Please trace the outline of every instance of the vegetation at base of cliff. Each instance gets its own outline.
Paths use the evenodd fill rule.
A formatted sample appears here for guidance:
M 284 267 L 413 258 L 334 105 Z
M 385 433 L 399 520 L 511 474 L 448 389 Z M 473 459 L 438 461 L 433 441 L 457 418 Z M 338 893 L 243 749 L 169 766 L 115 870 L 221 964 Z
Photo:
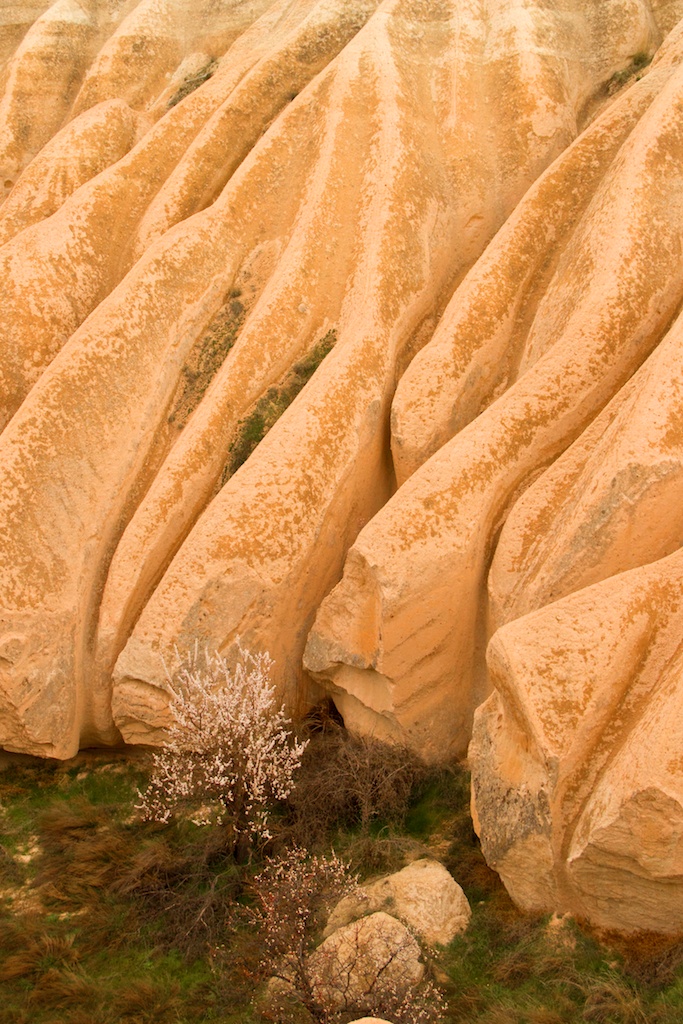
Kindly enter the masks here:
M 249 415 L 240 421 L 236 438 L 230 449 L 230 456 L 223 475 L 222 484 L 246 461 L 266 434 L 291 404 L 335 345 L 337 337 L 336 331 L 332 328 L 320 339 L 307 355 L 295 364 L 283 380 L 276 386 L 270 388 L 257 402 Z
M 67 763 L 10 757 L 0 771 L 0 1024 L 150 1024 L 312 1022 L 296 1005 L 277 1009 L 262 1000 L 261 939 L 248 912 L 255 879 L 267 858 L 304 845 L 321 857 L 334 851 L 364 876 L 400 868 L 408 858 L 427 854 L 441 859 L 469 896 L 473 912 L 472 926 L 446 949 L 426 955 L 428 975 L 446 997 L 444 1021 L 456 1024 L 673 1024 L 683 1018 L 683 942 L 647 934 L 631 940 L 603 935 L 603 942 L 574 922 L 520 914 L 481 855 L 469 815 L 469 783 L 464 768 L 427 769 L 403 751 L 350 737 L 334 723 L 312 737 L 302 759 L 299 782 L 288 802 L 277 807 L 272 837 L 241 864 L 227 851 L 221 829 L 177 819 L 164 824 L 142 822 L 134 809 L 150 769 L 150 755 L 136 751 L 84 753 Z

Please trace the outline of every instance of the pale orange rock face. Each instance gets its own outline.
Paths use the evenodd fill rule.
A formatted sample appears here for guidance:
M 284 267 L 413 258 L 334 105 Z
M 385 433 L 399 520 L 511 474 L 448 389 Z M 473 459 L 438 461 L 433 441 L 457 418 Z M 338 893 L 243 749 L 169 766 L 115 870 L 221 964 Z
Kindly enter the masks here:
M 111 165 L 117 163 L 133 146 L 149 125 L 144 115 L 137 114 L 124 102 L 117 98 L 99 104 L 84 114 L 73 119 L 47 143 L 24 171 L 11 193 L 0 208 L 0 246 L 4 244 L 25 228 L 46 219 L 56 212 L 77 189 Z
M 681 454 L 683 247 L 683 1 L 410 0 L 38 0 L 0 6 L 0 511 L 0 746 L 65 759 L 85 744 L 163 743 L 168 717 L 164 659 L 198 641 L 232 656 L 238 642 L 272 653 L 279 691 L 293 713 L 330 694 L 352 729 L 405 743 L 435 759 L 466 752 L 476 707 L 475 800 L 484 847 L 521 905 L 571 909 L 606 924 L 667 928 L 661 893 L 679 879 L 680 771 L 675 755 L 676 670 L 677 557 L 683 536 Z M 235 462 L 248 418 L 292 382 L 323 338 L 335 346 L 240 468 Z M 618 856 L 630 867 L 609 874 Z
M 268 338 L 295 337 L 302 310 L 318 321 L 317 336 L 333 324 L 339 333 L 336 348 L 314 380 L 236 476 L 225 484 L 190 532 L 140 616 L 114 672 L 114 718 L 125 737 L 137 739 L 162 725 L 165 697 L 162 659 L 178 640 L 183 647 L 196 635 L 227 650 L 238 636 L 252 644 L 268 645 L 280 669 L 280 684 L 295 708 L 302 698 L 301 654 L 317 607 L 339 573 L 344 552 L 358 530 L 388 498 L 393 481 L 383 440 L 393 381 L 425 328 L 424 319 L 443 302 L 443 291 L 481 246 L 498 208 L 511 209 L 523 174 L 527 182 L 575 130 L 575 106 L 534 97 L 543 74 L 555 83 L 553 95 L 571 92 L 566 63 L 551 54 L 541 62 L 531 47 L 534 29 L 500 14 L 486 43 L 482 13 L 468 8 L 469 20 L 456 20 L 457 3 L 438 8 L 407 4 L 383 4 L 319 82 L 329 94 L 320 108 L 324 146 L 309 179 L 305 218 L 296 227 L 272 283 L 252 316 L 267 353 Z M 141 511 L 119 550 L 134 541 L 122 580 L 140 565 L 141 539 L 160 518 L 152 506 Z M 482 64 L 471 67 L 452 56 L 465 37 Z M 512 122 L 501 109 L 487 110 L 505 83 L 504 110 L 512 103 L 516 113 Z M 230 359 L 243 361 L 252 322 L 250 318 Z M 108 591 L 103 604 L 102 636 L 110 635 Z M 219 401 L 217 378 L 205 401 L 206 413 Z M 187 471 L 173 465 L 175 492 Z M 468 144 L 477 154 L 463 165 L 461 153 Z M 418 100 L 424 93 L 438 98 L 432 109 Z M 491 123 L 497 143 L 490 147 L 484 128 Z M 520 46 L 529 66 L 518 71 Z M 226 362 L 226 384 L 237 379 Z M 201 412 L 188 430 L 202 427 Z
M 479 829 L 489 862 L 500 872 L 515 899 L 526 908 L 562 908 L 612 928 L 679 931 L 683 920 L 683 764 L 680 757 L 681 660 L 680 656 L 681 548 L 683 541 L 683 380 L 681 376 L 682 321 L 679 317 L 650 357 L 580 438 L 523 494 L 505 523 L 489 577 L 492 614 L 497 623 L 512 620 L 495 633 L 487 652 L 495 694 L 476 712 L 475 737 L 470 747 Z
M 683 296 L 682 218 L 677 217 L 683 195 L 679 158 L 665 159 L 663 153 L 683 153 L 678 111 L 683 89 L 683 71 L 664 72 L 658 91 L 642 110 L 626 95 L 624 115 L 611 107 L 526 195 L 511 218 L 455 294 L 444 318 L 463 332 L 461 344 L 450 344 L 469 359 L 460 376 L 465 407 L 480 383 L 484 412 L 467 416 L 470 421 L 413 474 L 360 534 L 349 554 L 343 579 L 320 609 L 305 657 L 310 670 L 329 679 L 342 713 L 361 726 L 406 739 L 433 757 L 466 750 L 473 713 L 490 686 L 483 657 L 488 636 L 486 574 L 496 535 L 518 493 L 586 427 L 655 346 Z M 519 285 L 516 269 L 530 265 L 527 225 L 538 219 L 538 204 L 578 186 L 575 175 L 593 141 L 598 157 L 604 150 L 604 129 L 617 127 L 623 138 L 581 215 L 562 232 L 545 259 L 555 258 L 540 295 L 534 295 L 536 280 L 528 273 L 530 307 L 526 331 L 519 331 L 493 370 L 490 361 L 500 354 L 500 336 L 510 329 L 501 320 L 499 296 Z M 500 397 L 489 391 L 492 375 L 503 373 Z M 633 126 L 624 139 L 624 116 Z
M 683 776 L 681 760 L 681 582 L 682 560 L 679 552 L 662 560 L 611 577 L 504 626 L 495 635 L 489 647 L 489 664 L 496 691 L 477 712 L 470 756 L 473 771 L 475 815 L 488 862 L 499 871 L 514 899 L 524 908 L 567 910 L 607 927 L 630 931 L 641 928 L 678 933 L 683 921 Z

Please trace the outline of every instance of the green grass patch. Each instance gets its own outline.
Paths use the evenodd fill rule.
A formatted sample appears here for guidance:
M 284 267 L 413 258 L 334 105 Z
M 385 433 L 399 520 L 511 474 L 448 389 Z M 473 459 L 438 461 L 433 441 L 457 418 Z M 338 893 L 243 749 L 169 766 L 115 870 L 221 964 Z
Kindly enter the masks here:
M 351 859 L 364 876 L 400 868 L 407 857 L 437 855 L 464 887 L 474 911 L 470 928 L 447 948 L 427 953 L 427 969 L 446 997 L 449 1024 L 678 1024 L 683 1018 L 683 943 L 673 937 L 596 935 L 572 921 L 522 913 L 513 905 L 497 876 L 486 866 L 469 818 L 469 778 L 464 768 L 425 769 L 394 750 L 352 741 L 337 728 L 311 742 L 298 798 L 280 809 L 275 838 L 267 850 L 255 850 L 250 863 L 237 865 L 227 853 L 220 831 L 183 822 L 155 825 L 140 823 L 133 814 L 138 790 L 146 776 L 144 758 L 113 754 L 83 755 L 68 764 L 22 759 L 0 771 L 0 1024 L 265 1024 L 257 997 L 261 989 L 259 933 L 243 914 L 250 901 L 250 879 L 263 867 L 263 857 L 305 840 L 320 853 L 334 848 Z
M 257 402 L 250 414 L 239 423 L 236 437 L 230 448 L 230 456 L 223 475 L 222 484 L 244 464 L 263 438 L 294 400 L 335 345 L 337 336 L 333 328 L 327 332 L 303 359 L 294 364 L 291 370 L 278 385 L 270 388 Z
M 428 839 L 447 822 L 464 813 L 469 829 L 471 825 L 469 813 L 469 797 L 470 785 L 468 773 L 458 765 L 452 767 L 434 769 L 425 776 L 415 788 L 411 806 L 406 817 L 406 832 L 420 839 Z
M 246 315 L 246 309 L 240 298 L 240 292 L 235 290 L 231 292 L 226 301 L 211 322 L 202 336 L 193 347 L 181 371 L 180 383 L 169 419 L 178 429 L 182 429 L 192 413 L 199 404 L 211 382 L 233 346 Z
M 26 760 L 8 766 L 0 775 L 2 822 L 0 873 L 5 898 L 0 905 L 0 1024 L 64 1022 L 71 1024 L 131 1024 L 139 1022 L 227 1021 L 200 927 L 192 949 L 193 914 L 207 911 L 206 891 L 225 868 L 213 865 L 211 839 L 203 830 L 184 824 L 164 828 L 142 824 L 133 818 L 138 786 L 146 775 L 137 761 L 103 757 L 78 758 L 72 765 Z M 231 905 L 235 894 L 218 885 L 219 903 Z M 27 851 L 30 861 L 16 860 Z
M 632 81 L 636 81 L 640 79 L 644 70 L 652 62 L 652 56 L 642 51 L 640 51 L 632 56 L 630 63 L 626 68 L 614 73 L 607 83 L 606 89 L 608 95 L 613 95 L 619 91 Z

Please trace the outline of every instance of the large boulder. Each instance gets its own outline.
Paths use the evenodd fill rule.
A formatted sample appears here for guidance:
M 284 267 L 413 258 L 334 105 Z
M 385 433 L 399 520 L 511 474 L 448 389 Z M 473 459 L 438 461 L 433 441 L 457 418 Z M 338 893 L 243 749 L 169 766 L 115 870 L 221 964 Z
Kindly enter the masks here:
M 496 692 L 476 714 L 475 736 L 470 748 L 475 806 L 484 852 L 519 903 L 530 909 L 566 909 L 607 926 L 675 931 L 683 929 L 683 765 L 674 752 L 681 738 L 678 726 L 683 698 L 679 644 L 683 526 L 683 318 L 678 318 L 649 359 L 583 434 L 524 494 L 505 524 L 489 578 L 491 617 L 500 627 L 489 644 L 488 661 Z
M 568 912 L 599 925 L 628 932 L 641 929 L 680 934 L 683 929 L 683 665 L 680 640 L 683 627 L 683 553 L 678 553 L 587 587 L 501 627 L 489 646 L 489 663 L 496 691 L 476 713 L 474 737 L 470 749 L 475 820 L 486 859 L 500 874 L 514 900 L 526 910 Z
M 321 1005 L 337 1010 L 361 1009 L 369 1004 L 380 1005 L 383 997 L 399 998 L 421 982 L 425 969 L 420 960 L 420 950 L 418 944 L 403 924 L 384 912 L 377 912 L 340 928 L 327 938 L 311 955 L 307 964 L 313 995 Z
M 344 898 L 331 912 L 324 934 L 328 936 L 339 928 L 361 917 L 381 910 L 389 913 L 400 920 L 427 945 L 446 945 L 467 928 L 471 917 L 471 911 L 467 897 L 444 866 L 436 861 L 422 857 L 400 871 L 365 884 L 358 894 Z

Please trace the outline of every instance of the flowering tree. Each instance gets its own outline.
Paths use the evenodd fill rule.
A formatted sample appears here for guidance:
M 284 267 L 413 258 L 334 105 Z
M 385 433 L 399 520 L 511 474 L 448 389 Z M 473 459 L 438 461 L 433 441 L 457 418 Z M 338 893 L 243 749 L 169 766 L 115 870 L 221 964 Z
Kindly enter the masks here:
M 263 954 L 262 966 L 272 976 L 292 986 L 309 1010 L 315 1012 L 317 1005 L 308 968 L 308 959 L 316 932 L 321 930 L 326 914 L 341 899 L 359 892 L 356 876 L 350 874 L 348 865 L 334 853 L 328 856 L 311 856 L 302 848 L 292 847 L 285 856 L 269 861 L 263 871 L 254 878 L 252 886 L 255 899 L 252 911 L 254 923 L 260 927 Z
M 357 878 L 336 854 L 313 856 L 294 846 L 283 857 L 269 860 L 264 869 L 252 881 L 253 905 L 247 912 L 259 930 L 262 953 L 261 969 L 271 980 L 270 988 L 271 1010 L 280 1024 L 302 1019 L 296 1010 L 297 1004 L 305 1008 L 310 1019 L 321 1024 L 341 1024 L 353 1017 L 386 1016 L 397 1024 L 443 1024 L 446 1003 L 431 980 L 415 989 L 401 978 L 405 957 L 413 955 L 414 940 L 406 934 L 406 943 L 384 948 L 373 933 L 362 937 L 362 921 L 354 922 L 358 927 L 356 942 L 347 942 L 344 953 L 325 951 L 324 945 L 313 952 L 324 922 L 333 906 L 343 898 L 362 895 Z M 351 975 L 357 972 L 357 981 L 352 984 Z
M 196 644 L 192 652 L 178 662 L 174 673 L 167 671 L 171 719 L 166 748 L 154 754 L 151 778 L 137 808 L 147 820 L 166 822 L 177 810 L 186 810 L 197 824 L 216 823 L 227 827 L 234 849 L 257 838 L 270 838 L 269 821 L 273 803 L 289 796 L 306 743 L 293 741 L 289 722 L 276 699 L 274 686 L 269 677 L 272 661 L 267 653 L 251 654 L 240 648 L 238 662 L 233 673 L 220 653 L 201 652 Z

